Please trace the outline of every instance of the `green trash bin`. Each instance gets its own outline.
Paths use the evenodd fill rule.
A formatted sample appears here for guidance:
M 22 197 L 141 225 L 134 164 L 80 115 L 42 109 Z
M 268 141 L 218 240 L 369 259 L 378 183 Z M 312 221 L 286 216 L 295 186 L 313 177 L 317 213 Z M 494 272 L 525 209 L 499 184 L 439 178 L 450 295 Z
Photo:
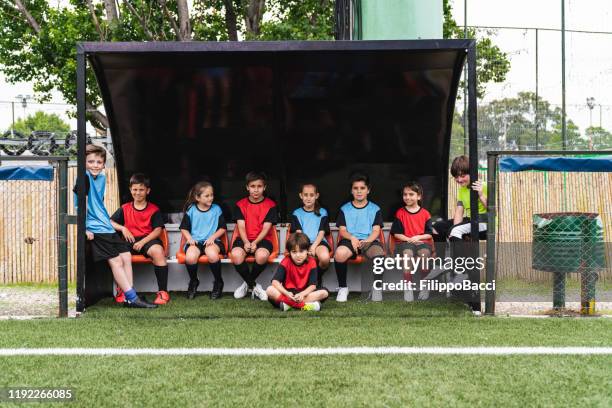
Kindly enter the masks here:
M 605 267 L 605 250 L 603 238 L 603 224 L 598 214 L 594 213 L 556 213 L 534 214 L 533 223 L 532 268 L 553 273 L 553 308 L 558 309 L 565 307 L 565 282 L 567 273 L 581 273 L 581 292 L 582 312 L 586 314 L 593 314 L 595 303 L 595 287 L 598 269 Z

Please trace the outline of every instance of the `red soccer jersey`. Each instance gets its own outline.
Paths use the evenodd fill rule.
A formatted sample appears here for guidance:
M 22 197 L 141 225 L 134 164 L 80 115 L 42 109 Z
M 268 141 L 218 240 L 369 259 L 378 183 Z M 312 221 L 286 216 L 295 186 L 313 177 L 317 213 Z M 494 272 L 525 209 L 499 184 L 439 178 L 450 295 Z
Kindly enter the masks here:
M 111 219 L 116 222 L 127 227 L 130 232 L 136 237 L 143 237 L 151 233 L 154 228 L 165 226 L 159 209 L 154 203 L 148 203 L 144 209 L 139 210 L 134 207 L 133 202 L 123 204 L 113 215 Z
M 266 197 L 261 202 L 255 203 L 251 202 L 248 197 L 239 200 L 236 204 L 235 215 L 235 220 L 244 220 L 247 237 L 249 241 L 254 240 L 259 234 L 262 231 L 264 222 L 268 222 L 275 224 L 278 222 L 276 203 L 272 200 Z M 268 233 L 264 238 L 272 242 L 274 232 L 274 225 L 270 229 Z
M 316 285 L 317 279 L 317 264 L 314 258 L 309 256 L 305 262 L 301 265 L 296 265 L 289 255 L 281 261 L 273 278 L 273 280 L 277 280 L 282 283 L 286 289 L 294 289 L 300 291 L 302 291 L 311 285 Z
M 426 209 L 422 208 L 413 213 L 409 211 L 404 207 L 402 207 L 396 212 L 394 221 L 391 228 L 391 234 L 402 234 L 408 237 L 412 237 L 416 235 L 428 234 L 432 234 L 431 214 Z M 432 243 L 432 240 L 427 240 L 428 243 Z

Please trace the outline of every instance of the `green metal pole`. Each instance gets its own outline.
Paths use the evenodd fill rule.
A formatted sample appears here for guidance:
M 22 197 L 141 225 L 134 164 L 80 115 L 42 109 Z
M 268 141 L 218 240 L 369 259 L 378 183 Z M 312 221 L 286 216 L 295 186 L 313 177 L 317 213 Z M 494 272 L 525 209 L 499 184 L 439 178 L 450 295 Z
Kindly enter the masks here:
M 495 282 L 496 276 L 496 227 L 495 223 L 496 215 L 496 202 L 497 168 L 498 156 L 493 154 L 488 154 L 487 179 L 487 188 L 488 192 L 487 199 L 487 212 L 488 216 L 487 223 L 487 233 L 486 252 L 487 256 L 486 265 L 486 283 L 491 284 Z M 495 290 L 487 290 L 485 294 L 485 314 L 490 315 L 495 315 Z
M 565 308 L 565 299 L 566 273 L 562 272 L 553 272 L 553 310 L 560 310 Z
M 567 140 L 566 117 L 566 86 L 565 82 L 566 78 L 565 69 L 565 0 L 561 0 L 561 9 L 562 27 L 561 31 L 562 41 L 562 150 L 567 150 Z
M 67 158 L 59 161 L 58 188 L 57 187 L 58 201 L 58 272 L 59 294 L 59 317 L 68 317 L 67 284 L 67 261 L 68 257 L 67 244 L 67 226 L 66 222 L 67 210 Z
M 539 32 L 536 27 L 535 34 L 535 133 L 535 145 L 536 150 L 539 150 L 539 105 L 538 101 L 539 97 L 539 68 L 538 64 L 539 44 Z
M 469 155 L 468 146 L 468 126 L 467 103 L 468 96 L 467 87 L 467 65 L 464 68 L 464 87 L 463 91 L 464 103 L 464 116 L 463 120 L 464 134 L 464 155 Z M 464 0 L 464 38 L 467 39 L 467 0 Z

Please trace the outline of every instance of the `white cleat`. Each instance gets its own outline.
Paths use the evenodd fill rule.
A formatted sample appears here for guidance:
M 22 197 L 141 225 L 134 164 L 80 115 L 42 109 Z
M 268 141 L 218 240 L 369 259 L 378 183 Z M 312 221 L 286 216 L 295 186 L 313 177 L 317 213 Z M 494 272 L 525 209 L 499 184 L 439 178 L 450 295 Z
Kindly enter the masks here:
M 240 299 L 245 297 L 248 291 L 248 284 L 245 282 L 242 283 L 234 292 L 234 298 L 239 299 Z
M 383 296 L 382 289 L 372 289 L 371 294 L 371 300 L 375 302 L 380 302 L 383 300 Z
M 338 291 L 336 299 L 337 302 L 346 302 L 348 297 L 349 291 L 350 290 L 346 287 L 342 287 L 338 288 Z
M 262 287 L 261 285 L 257 283 L 253 289 L 252 292 L 253 298 L 256 297 L 263 301 L 267 301 L 268 297 L 266 292 Z
M 412 290 L 410 290 L 406 289 L 405 291 L 404 289 L 404 301 L 409 302 L 413 302 L 414 300 L 414 294 Z

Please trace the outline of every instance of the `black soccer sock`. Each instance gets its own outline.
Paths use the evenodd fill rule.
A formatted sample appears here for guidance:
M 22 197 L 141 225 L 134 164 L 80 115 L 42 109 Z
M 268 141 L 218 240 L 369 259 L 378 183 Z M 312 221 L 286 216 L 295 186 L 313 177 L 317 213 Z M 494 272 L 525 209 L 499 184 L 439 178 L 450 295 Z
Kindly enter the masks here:
M 168 267 L 169 266 L 166 265 L 162 266 L 154 266 L 154 270 L 156 277 L 158 285 L 158 290 L 161 291 L 167 291 L 168 275 Z
M 187 271 L 189 275 L 190 279 L 190 281 L 194 281 L 197 280 L 197 275 L 198 265 L 197 263 L 195 264 L 186 264 Z
M 251 275 L 254 285 L 255 283 L 255 281 L 264 270 L 266 268 L 267 264 L 265 263 L 261 265 L 257 263 L 254 263 L 252 269 Z
M 321 267 L 317 267 L 317 288 L 321 288 L 322 287 L 323 275 L 327 270 L 329 268 L 322 269 Z
M 250 275 L 249 268 L 246 262 L 243 262 L 243 263 L 235 265 L 234 266 L 237 272 L 248 285 L 251 289 L 255 284 L 253 280 Z
M 212 273 L 214 278 L 214 281 L 219 283 L 223 282 L 222 276 L 221 273 L 221 263 L 222 262 L 218 261 L 217 262 L 209 264 Z
M 336 272 L 337 276 L 338 284 L 339 287 L 347 287 L 347 273 L 348 265 L 345 261 L 344 263 L 336 262 L 335 265 Z

